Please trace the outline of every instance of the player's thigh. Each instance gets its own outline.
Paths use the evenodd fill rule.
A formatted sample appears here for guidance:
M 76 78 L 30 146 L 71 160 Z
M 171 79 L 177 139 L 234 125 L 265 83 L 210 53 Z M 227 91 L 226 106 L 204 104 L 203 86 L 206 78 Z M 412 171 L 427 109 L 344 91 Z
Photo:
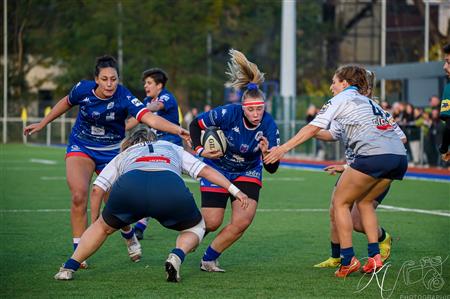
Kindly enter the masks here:
M 343 204 L 350 205 L 356 201 L 361 199 L 365 197 L 377 182 L 379 180 L 361 172 L 350 167 L 343 172 L 340 178 L 335 190 L 333 200 L 334 206 Z
M 243 228 L 245 228 L 249 226 L 253 220 L 254 217 L 256 213 L 258 202 L 254 200 L 249 200 L 249 204 L 247 208 L 242 208 L 240 201 L 236 200 L 232 202 L 232 209 L 231 222 L 238 225 L 243 226 Z
M 95 165 L 94 161 L 89 158 L 85 157 L 74 156 L 66 157 L 66 175 L 67 183 L 72 193 L 84 193 L 84 192 L 88 193 L 91 179 L 94 171 L 95 171 Z
M 385 179 L 379 179 L 376 183 L 363 198 L 359 199 L 358 201 L 366 203 L 372 203 L 372 206 L 373 204 L 375 209 L 376 207 L 373 203 L 377 202 L 377 198 L 385 192 L 389 187 L 392 181 L 392 180 L 384 178 Z

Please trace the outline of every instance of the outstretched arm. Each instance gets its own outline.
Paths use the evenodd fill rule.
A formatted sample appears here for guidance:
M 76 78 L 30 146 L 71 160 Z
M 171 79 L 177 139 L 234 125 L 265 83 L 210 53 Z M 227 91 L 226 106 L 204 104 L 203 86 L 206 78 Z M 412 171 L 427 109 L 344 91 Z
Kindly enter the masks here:
M 163 118 L 152 113 L 146 113 L 141 117 L 141 122 L 149 126 L 158 130 L 178 135 L 183 138 L 186 142 L 190 143 L 190 137 L 189 132 L 181 127 L 170 122 Z
M 284 155 L 286 153 L 297 146 L 305 142 L 315 136 L 321 129 L 321 128 L 308 124 L 301 129 L 297 134 L 288 141 L 282 145 L 273 149 L 271 149 L 269 154 L 264 158 L 264 163 L 270 164 L 280 160 Z
M 24 128 L 23 134 L 26 135 L 30 135 L 38 132 L 44 128 L 49 123 L 63 114 L 67 111 L 72 107 L 68 102 L 68 96 L 65 96 L 53 107 L 49 114 L 42 119 L 39 123 L 32 124 Z

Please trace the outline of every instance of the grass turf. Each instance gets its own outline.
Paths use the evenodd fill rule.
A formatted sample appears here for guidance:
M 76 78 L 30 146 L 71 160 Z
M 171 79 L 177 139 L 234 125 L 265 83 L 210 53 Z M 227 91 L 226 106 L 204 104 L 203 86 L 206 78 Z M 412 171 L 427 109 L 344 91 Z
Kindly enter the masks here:
M 195 252 L 187 256 L 181 270 L 182 282 L 178 284 L 166 283 L 163 263 L 174 244 L 177 233 L 163 228 L 153 219 L 142 243 L 144 255 L 140 263 L 132 263 L 127 256 L 125 245 L 119 234 L 113 234 L 89 260 L 90 268 L 76 272 L 74 281 L 66 282 L 55 281 L 53 277 L 60 265 L 70 256 L 72 248 L 69 214 L 70 196 L 65 179 L 64 149 L 17 145 L 1 145 L 0 150 L 0 235 L 0 270 L 1 298 L 48 298 L 67 297 L 104 298 L 165 298 L 169 297 L 192 298 L 230 297 L 234 298 L 301 297 L 336 297 L 385 298 L 390 295 L 394 298 L 410 295 L 448 296 L 450 292 L 450 217 L 405 212 L 379 211 L 379 219 L 382 226 L 392 234 L 394 240 L 392 256 L 384 280 L 380 272 L 378 279 L 386 291 L 382 293 L 376 281 L 356 273 L 345 279 L 333 278 L 334 269 L 316 269 L 311 266 L 329 257 L 328 214 L 329 197 L 336 178 L 317 172 L 282 169 L 274 175 L 265 174 L 266 180 L 261 194 L 259 210 L 252 225 L 241 239 L 222 255 L 221 264 L 227 273 L 204 273 L 199 270 L 199 260 L 215 234 L 209 234 Z M 384 203 L 391 206 L 430 210 L 450 210 L 450 183 L 406 180 L 394 183 Z M 363 235 L 354 233 L 354 245 L 357 256 L 361 258 L 367 256 L 366 241 Z M 198 200 L 198 182 L 187 181 L 188 185 Z M 432 264 L 426 257 L 441 257 L 444 262 Z M 32 159 L 51 160 L 56 164 L 46 164 Z M 355 292 L 367 284 L 366 288 L 359 293 Z M 227 212 L 225 222 L 230 218 Z

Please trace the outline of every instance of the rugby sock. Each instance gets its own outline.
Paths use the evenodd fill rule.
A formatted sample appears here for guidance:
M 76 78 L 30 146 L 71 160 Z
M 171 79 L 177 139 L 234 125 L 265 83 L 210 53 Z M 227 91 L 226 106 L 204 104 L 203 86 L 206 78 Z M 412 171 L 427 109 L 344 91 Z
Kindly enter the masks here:
M 80 265 L 81 264 L 77 261 L 71 258 L 64 263 L 63 267 L 67 269 L 70 269 L 76 271 L 79 269 Z
M 123 238 L 128 239 L 128 240 L 132 238 L 134 234 L 134 230 L 135 229 L 131 228 L 127 231 L 123 231 L 125 230 L 121 229 L 121 234 Z
M 217 259 L 222 254 L 216 251 L 215 251 L 210 245 L 205 252 L 203 257 L 202 260 L 205 261 L 212 261 Z
M 381 232 L 381 236 L 378 238 L 378 242 L 381 242 L 385 240 L 386 236 L 386 230 L 385 232 L 384 228 L 380 227 Z
M 340 256 L 340 245 L 339 243 L 335 243 L 331 242 L 331 257 L 334 258 L 339 258 Z
M 147 227 L 148 223 L 148 218 L 144 218 L 140 220 L 135 224 L 134 228 L 142 231 L 145 231 Z
M 368 243 L 368 255 L 369 257 L 373 257 L 378 254 L 380 253 L 379 247 L 379 243 L 377 242 L 375 243 Z
M 73 238 L 73 245 L 74 251 L 75 251 L 77 247 L 80 240 L 80 238 Z
M 185 258 L 185 254 L 182 250 L 178 248 L 175 248 L 170 252 L 176 255 L 180 258 L 181 262 L 182 263 L 183 263 Z
M 341 248 L 340 250 L 341 258 L 341 263 L 343 266 L 347 266 L 350 264 L 351 260 L 354 255 L 354 252 L 353 247 L 348 247 L 350 248 Z

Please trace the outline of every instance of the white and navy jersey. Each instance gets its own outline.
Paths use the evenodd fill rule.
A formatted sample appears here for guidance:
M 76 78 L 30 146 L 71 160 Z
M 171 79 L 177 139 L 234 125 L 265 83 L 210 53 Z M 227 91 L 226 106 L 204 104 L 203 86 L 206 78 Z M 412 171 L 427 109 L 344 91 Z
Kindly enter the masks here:
M 80 144 L 89 148 L 99 150 L 108 150 L 119 149 L 121 140 L 125 137 L 125 120 L 129 114 L 139 120 L 148 110 L 128 89 L 119 84 L 116 91 L 112 97 L 107 99 L 101 99 L 94 93 L 97 85 L 94 81 L 82 80 L 73 87 L 68 96 L 68 102 L 71 106 L 75 105 L 79 105 L 79 111 L 77 119 L 70 136 L 70 142 Z
M 152 171 L 170 171 L 176 173 L 179 177 L 182 173 L 186 173 L 196 180 L 199 172 L 207 165 L 187 152 L 181 147 L 166 141 L 159 140 L 155 142 L 146 142 L 137 144 L 127 149 L 118 155 L 112 160 L 108 164 L 97 177 L 94 184 L 107 191 L 121 175 L 133 170 Z
M 346 146 L 352 150 L 355 155 L 366 155 L 364 156 L 387 154 L 406 155 L 405 147 L 397 134 L 393 125 L 390 121 L 390 115 L 386 114 L 379 105 L 370 99 L 358 93 L 357 89 L 351 86 L 340 93 L 328 101 L 322 108 L 316 117 L 309 124 L 325 129 L 333 122 L 337 122 L 341 127 L 347 139 Z
M 259 147 L 260 138 L 263 136 L 267 138 L 269 143 L 269 149 L 279 145 L 280 141 L 278 128 L 271 115 L 265 111 L 261 122 L 258 126 L 251 128 L 247 127 L 244 121 L 244 114 L 241 104 L 228 104 L 230 105 L 220 106 L 208 112 L 201 114 L 198 118 L 199 125 L 203 129 L 212 126 L 218 127 L 223 131 L 228 143 L 227 149 L 224 155 L 219 159 L 212 160 L 204 158 L 204 161 L 208 164 L 212 165 L 216 168 L 224 170 L 226 172 L 242 172 L 261 165 L 261 151 Z
M 155 112 L 159 116 L 179 126 L 180 125 L 179 118 L 178 104 L 175 97 L 166 89 L 162 89 L 158 96 L 155 98 L 148 97 L 144 98 L 143 102 L 145 106 L 153 102 L 159 102 L 163 104 L 164 108 Z M 176 140 L 178 145 L 182 145 L 181 137 L 177 135 L 161 131 L 156 131 L 158 139 L 171 141 Z

